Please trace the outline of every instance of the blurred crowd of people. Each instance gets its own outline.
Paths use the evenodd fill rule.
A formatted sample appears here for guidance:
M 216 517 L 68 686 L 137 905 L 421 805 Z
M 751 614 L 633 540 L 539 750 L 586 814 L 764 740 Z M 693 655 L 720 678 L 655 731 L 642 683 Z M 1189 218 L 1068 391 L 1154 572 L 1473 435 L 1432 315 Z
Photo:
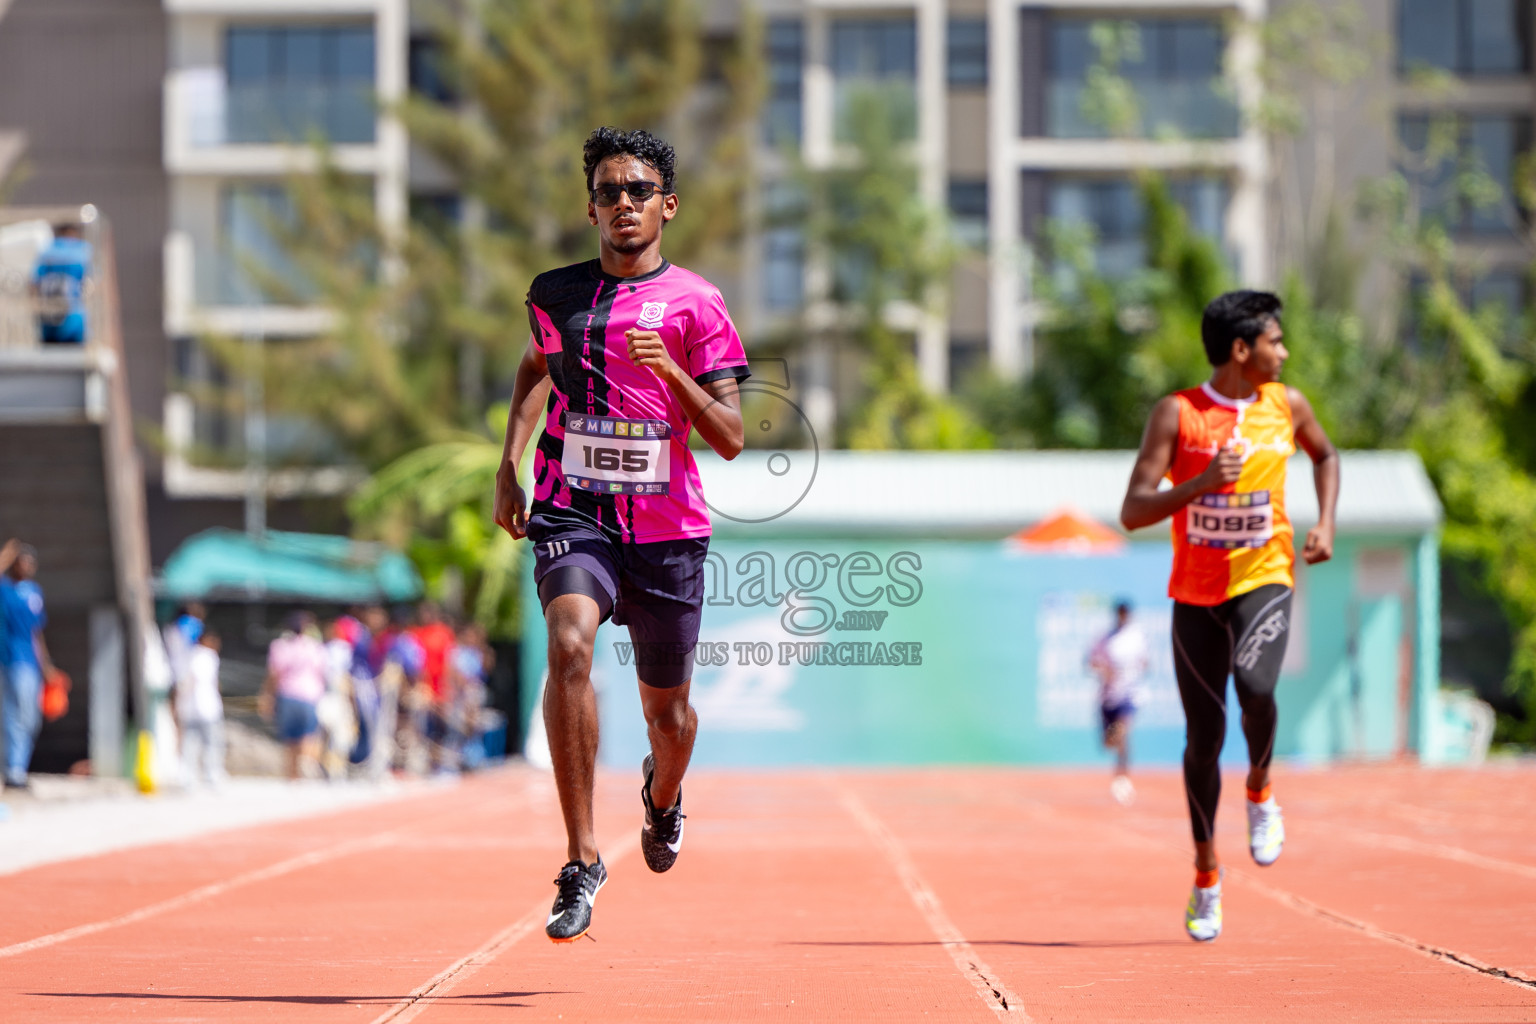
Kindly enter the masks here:
M 265 679 L 258 698 L 258 710 L 285 748 L 287 777 L 379 778 L 388 773 L 450 774 L 475 768 L 484 758 L 483 734 L 501 720 L 488 706 L 486 681 L 494 657 L 480 625 L 451 623 L 437 606 L 427 602 L 410 614 L 372 606 L 322 622 L 310 611 L 293 611 L 268 649 Z M 219 690 L 220 641 L 199 604 L 186 605 L 164 631 L 173 677 L 173 706 L 181 734 L 183 783 L 220 783 L 224 769 L 223 705 Z

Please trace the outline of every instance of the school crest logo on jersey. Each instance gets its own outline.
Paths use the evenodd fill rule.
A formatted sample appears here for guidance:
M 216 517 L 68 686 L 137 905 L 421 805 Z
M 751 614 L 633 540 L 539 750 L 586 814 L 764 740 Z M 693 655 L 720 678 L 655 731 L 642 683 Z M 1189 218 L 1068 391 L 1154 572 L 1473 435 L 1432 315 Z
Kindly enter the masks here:
M 645 302 L 637 318 L 637 323 L 640 327 L 649 328 L 655 328 L 662 325 L 667 302 Z

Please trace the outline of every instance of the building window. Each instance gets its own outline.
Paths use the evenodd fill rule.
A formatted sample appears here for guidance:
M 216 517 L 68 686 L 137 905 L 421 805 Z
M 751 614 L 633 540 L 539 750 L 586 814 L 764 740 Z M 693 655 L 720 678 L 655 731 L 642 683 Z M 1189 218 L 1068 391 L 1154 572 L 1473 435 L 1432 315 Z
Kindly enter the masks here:
M 409 40 L 408 68 L 410 89 L 414 94 L 443 105 L 452 105 L 458 101 L 458 93 L 452 83 L 447 51 L 443 40 L 433 35 L 415 35 Z
M 1489 270 L 1472 281 L 1468 289 L 1467 302 L 1474 315 L 1496 317 L 1497 335 L 1505 344 L 1516 341 L 1524 335 L 1522 325 L 1528 302 L 1528 277 L 1525 269 L 1517 267 L 1502 267 Z
M 988 364 L 989 354 L 986 338 L 951 338 L 948 363 L 949 372 L 948 389 L 951 393 L 957 392 L 973 379 Z
M 1135 101 L 1133 134 L 1149 137 L 1231 138 L 1239 133 L 1238 109 L 1223 84 L 1224 33 L 1219 20 L 1203 18 L 1178 18 L 1115 20 L 1059 17 L 1052 20 L 1048 36 L 1047 135 L 1059 138 L 1107 137 L 1116 127 L 1106 123 L 1105 113 L 1094 109 L 1095 95 L 1089 84 L 1089 69 L 1110 63 L 1114 73 L 1128 81 Z M 1118 62 L 1106 62 L 1108 50 L 1118 50 Z
M 449 192 L 421 192 L 411 194 L 409 198 L 409 217 L 411 225 L 426 232 L 441 242 L 452 242 L 462 220 L 463 204 L 461 195 Z
M 1418 69 L 1437 69 L 1467 76 L 1522 75 L 1530 70 L 1528 41 L 1531 29 L 1531 0 L 1400 0 L 1398 11 L 1399 72 L 1408 73 Z
M 1502 266 L 1486 270 L 1474 277 L 1466 273 L 1455 274 L 1450 283 L 1459 302 L 1482 322 L 1507 355 L 1519 357 L 1519 349 L 1526 335 L 1531 296 L 1530 279 L 1526 267 Z M 1426 331 L 1425 306 L 1429 279 L 1420 272 L 1413 272 L 1406 281 L 1401 337 L 1414 351 L 1428 355 L 1441 355 L 1444 349 L 1443 331 L 1431 334 Z
M 772 146 L 798 145 L 802 136 L 803 27 L 799 20 L 775 20 L 769 22 L 767 30 L 768 90 L 764 122 L 765 141 Z
M 375 75 L 374 33 L 371 26 L 318 26 L 236 27 L 227 29 L 225 66 L 228 80 L 227 138 L 233 143 L 301 142 L 317 132 L 333 143 L 373 143 L 377 116 L 373 98 Z
M 1139 184 L 1127 178 L 1090 178 L 1061 175 L 1052 177 L 1047 186 L 1046 213 L 1055 226 L 1077 241 L 1088 246 L 1091 265 L 1098 273 L 1111 278 L 1126 277 L 1146 267 L 1146 211 Z M 1194 232 L 1219 242 L 1223 238 L 1225 216 L 1231 190 L 1224 178 L 1213 176 L 1175 178 L 1167 183 L 1172 199 L 1183 209 Z M 1070 268 L 1061 264 L 1061 272 L 1070 273 Z
M 798 310 L 804 303 L 805 243 L 803 227 L 806 212 L 804 195 L 796 186 L 782 181 L 768 184 L 764 191 L 764 230 L 761 235 L 763 258 L 763 305 L 770 312 L 790 312 Z
M 221 193 L 221 223 L 222 245 L 212 260 L 199 260 L 201 297 L 208 305 L 247 306 L 270 304 L 288 305 L 313 295 L 313 289 L 306 284 L 279 236 L 283 227 L 292 223 L 295 215 L 291 196 L 281 184 L 241 183 L 224 186 Z
M 1403 170 L 1410 182 L 1420 217 L 1443 224 L 1448 230 L 1461 235 L 1514 237 L 1521 229 L 1521 212 L 1516 209 L 1512 189 L 1517 160 L 1530 148 L 1531 118 L 1518 115 L 1491 115 L 1413 114 L 1400 117 L 1399 134 L 1403 152 Z M 1497 188 L 1492 196 L 1477 185 L 1490 182 Z
M 901 17 L 835 19 L 831 25 L 831 68 L 834 80 L 834 132 L 837 141 L 846 142 L 855 139 L 855 118 L 862 116 L 869 103 L 878 103 L 890 118 L 897 138 L 913 139 L 917 133 L 916 74 L 916 25 L 912 16 Z
M 988 75 L 987 21 L 981 18 L 950 18 L 947 27 L 947 77 L 950 88 L 986 88 Z
M 986 179 L 951 178 L 948 184 L 948 205 L 954 236 L 962 244 L 975 249 L 986 249 L 988 236 L 988 184 Z

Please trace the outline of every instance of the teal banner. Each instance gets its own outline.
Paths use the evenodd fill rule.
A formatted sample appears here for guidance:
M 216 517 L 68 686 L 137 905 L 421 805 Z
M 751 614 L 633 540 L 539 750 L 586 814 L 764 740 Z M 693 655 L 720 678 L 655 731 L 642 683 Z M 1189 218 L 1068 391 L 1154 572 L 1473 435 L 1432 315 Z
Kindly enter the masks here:
M 1170 556 L 1164 545 L 1134 545 L 1125 553 L 1102 557 L 1027 554 L 1005 542 L 912 541 L 890 545 L 833 540 L 748 544 L 732 538 L 712 545 L 705 611 L 691 694 L 700 719 L 695 765 L 919 764 L 940 762 L 1089 763 L 1105 759 L 1099 748 L 1098 683 L 1085 664 L 1090 647 L 1110 626 L 1115 599 L 1130 599 L 1152 648 L 1149 696 L 1134 735 L 1138 761 L 1177 761 L 1182 752 L 1183 717 L 1171 669 L 1166 582 Z M 607 624 L 600 631 L 594 670 L 602 721 L 601 760 L 608 765 L 632 767 L 648 750 L 627 630 Z

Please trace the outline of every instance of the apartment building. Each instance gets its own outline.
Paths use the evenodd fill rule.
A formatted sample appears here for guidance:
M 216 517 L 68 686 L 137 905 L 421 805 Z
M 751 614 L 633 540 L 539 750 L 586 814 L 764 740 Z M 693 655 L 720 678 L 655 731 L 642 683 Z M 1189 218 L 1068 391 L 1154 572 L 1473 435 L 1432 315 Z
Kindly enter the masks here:
M 1033 361 L 1034 288 L 1046 225 L 1053 221 L 1091 228 L 1095 263 L 1112 274 L 1140 265 L 1143 216 L 1133 177 L 1143 167 L 1164 171 L 1196 228 L 1219 242 L 1241 282 L 1268 286 L 1295 255 L 1290 209 L 1327 183 L 1341 198 L 1398 168 L 1446 116 L 1454 117 L 1458 150 L 1507 187 L 1531 133 L 1531 0 L 1358 0 L 1377 55 L 1367 76 L 1333 99 L 1326 140 L 1313 133 L 1273 145 L 1242 114 L 1258 96 L 1256 27 L 1299 0 L 763 0 L 769 80 L 760 158 L 769 178 L 787 173 L 793 150 L 812 166 L 829 166 L 846 145 L 848 97 L 871 84 L 901 101 L 924 199 L 947 208 L 967 251 L 954 271 L 947 318 L 911 321 L 921 378 L 934 390 L 949 389 L 980 363 L 1016 377 Z M 326 134 L 341 165 L 371 189 L 381 223 L 403 225 L 415 206 L 455 213 L 453 186 L 412 156 L 407 138 L 379 107 L 411 88 L 433 89 L 428 38 L 412 20 L 409 0 L 17 0 L 0 4 L 0 154 L 31 166 L 13 202 L 96 202 L 113 220 L 121 256 L 126 344 L 136 417 L 164 441 L 146 451 L 156 559 L 195 528 L 247 521 L 248 495 L 266 495 L 273 523 L 302 523 L 301 498 L 345 489 L 344 473 L 250 475 L 245 457 L 252 442 L 272 464 L 313 440 L 304 424 L 235 415 L 199 397 L 221 378 L 197 339 L 208 331 L 245 339 L 257 349 L 324 330 L 328 313 L 315 305 L 278 303 L 248 271 L 251 259 L 282 272 L 284 259 L 264 228 L 269 215 L 283 216 L 282 178 L 312 158 L 306 139 Z M 816 272 L 794 225 L 763 224 L 740 267 L 721 279 L 750 341 L 797 315 L 816 294 Z M 1467 280 L 1469 295 L 1524 297 L 1523 212 L 1470 205 L 1432 175 L 1422 200 L 1483 263 Z M 1112 129 L 1083 109 L 1091 69 L 1103 59 L 1094 23 L 1130 24 L 1136 43 L 1115 69 L 1134 87 L 1137 121 Z M 831 370 L 810 353 L 797 381 L 813 411 L 835 401 Z M 720 0 L 706 5 L 712 31 L 731 31 L 739 6 Z M 1276 172 L 1282 158 L 1305 168 L 1294 197 Z M 1455 89 L 1425 84 L 1424 67 L 1457 77 Z
M 1400 0 L 1395 5 L 1380 0 L 1369 9 L 1373 24 L 1386 29 L 1398 44 L 1374 87 L 1391 98 L 1392 128 L 1396 134 L 1389 158 L 1410 183 L 1410 202 L 1417 217 L 1444 225 L 1460 253 L 1459 286 L 1464 299 L 1476 309 L 1490 303 L 1502 309 L 1511 332 L 1530 300 L 1529 279 L 1533 258 L 1528 210 L 1520 207 L 1514 185 L 1521 160 L 1532 147 L 1532 114 L 1536 107 L 1536 80 L 1532 77 L 1533 5 L 1527 0 Z M 1479 200 L 1461 187 L 1460 174 L 1470 168 L 1478 168 L 1497 193 Z
M 1268 279 L 1265 215 L 1266 153 L 1263 139 L 1239 117 L 1240 100 L 1252 94 L 1253 34 L 1235 30 L 1264 16 L 1263 0 L 1187 0 L 1181 3 L 1106 4 L 1073 0 L 1021 3 L 1016 0 L 918 0 L 906 3 L 777 0 L 766 4 L 772 91 L 765 117 L 765 142 L 772 147 L 795 141 L 811 166 L 830 164 L 837 154 L 841 105 L 858 85 L 905 83 L 912 91 L 912 139 L 925 199 L 948 206 L 958 237 L 974 248 L 955 273 L 949 322 L 918 333 L 918 359 L 924 381 L 944 391 L 981 360 L 1008 376 L 1024 373 L 1031 363 L 1035 258 L 1047 219 L 1083 224 L 1095 233 L 1095 261 L 1109 273 L 1140 265 L 1142 214 L 1132 177 L 1142 167 L 1165 171 L 1198 229 L 1221 241 L 1244 281 Z M 1099 53 L 1091 37 L 1093 24 L 1108 20 L 1131 26 L 1138 48 L 1116 70 L 1135 86 L 1140 122 L 1115 132 L 1084 114 L 1082 99 Z M 760 281 L 754 296 L 764 311 L 793 310 L 805 299 L 790 231 L 763 239 Z
M 163 160 L 168 179 L 169 217 L 164 243 L 164 330 L 173 347 L 174 386 L 165 399 L 163 484 L 170 498 L 249 500 L 247 522 L 261 526 L 265 494 L 280 498 L 341 492 L 353 479 L 336 469 L 265 471 L 268 464 L 324 461 L 324 448 L 306 424 L 267 416 L 259 394 L 246 393 L 244 415 L 231 415 L 226 404 L 198 400 L 228 383 L 198 339 L 209 334 L 245 339 L 252 351 L 321 333 L 329 324 L 330 312 L 305 300 L 306 286 L 273 236 L 272 223 L 290 214 L 284 178 L 314 161 L 313 138 L 328 139 L 337 166 L 371 192 L 381 225 L 402 228 L 407 215 L 409 153 L 403 129 L 383 112 L 408 89 L 409 13 L 405 0 L 165 0 L 168 48 L 163 94 Z M 285 288 L 273 294 L 267 274 L 282 278 Z

